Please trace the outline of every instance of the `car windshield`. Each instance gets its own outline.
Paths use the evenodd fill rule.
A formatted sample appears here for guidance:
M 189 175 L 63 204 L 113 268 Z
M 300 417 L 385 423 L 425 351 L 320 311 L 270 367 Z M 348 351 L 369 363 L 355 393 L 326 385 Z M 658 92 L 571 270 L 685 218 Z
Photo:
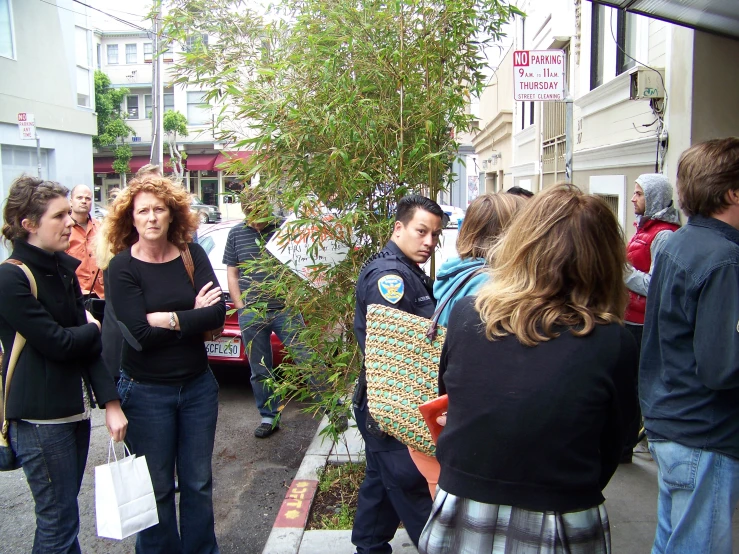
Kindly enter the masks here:
M 199 197 L 193 195 L 191 198 L 191 203 L 194 204 L 203 204 L 203 203 Z
M 214 270 L 224 269 L 223 256 L 228 235 L 230 228 L 226 227 L 214 231 L 198 238 L 198 243 L 202 246 L 209 258 Z

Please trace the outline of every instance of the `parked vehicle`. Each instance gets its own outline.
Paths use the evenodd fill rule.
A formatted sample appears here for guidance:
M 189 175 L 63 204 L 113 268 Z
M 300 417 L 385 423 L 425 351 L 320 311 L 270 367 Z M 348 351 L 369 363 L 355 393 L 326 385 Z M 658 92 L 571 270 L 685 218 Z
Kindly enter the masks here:
M 201 224 L 212 223 L 217 223 L 221 221 L 221 214 L 217 206 L 203 204 L 199 197 L 193 195 L 191 202 L 191 211 L 196 212 L 198 215 L 199 220 Z
M 465 211 L 462 209 L 454 206 L 448 205 L 439 205 L 442 209 L 449 217 L 449 221 L 446 227 L 449 228 L 457 228 L 459 224 L 459 221 L 464 219 L 465 215 Z
M 245 346 L 242 342 L 237 314 L 234 310 L 233 303 L 228 291 L 227 276 L 227 270 L 222 260 L 229 231 L 235 224 L 243 224 L 243 220 L 232 220 L 216 224 L 207 228 L 201 228 L 198 234 L 198 242 L 204 249 L 210 261 L 226 299 L 227 313 L 223 335 L 216 341 L 209 341 L 205 343 L 208 354 L 209 362 L 216 364 L 224 364 L 248 366 L 248 360 Z M 273 366 L 277 367 L 283 361 L 285 354 L 282 343 L 273 332 L 271 339 L 273 358 Z

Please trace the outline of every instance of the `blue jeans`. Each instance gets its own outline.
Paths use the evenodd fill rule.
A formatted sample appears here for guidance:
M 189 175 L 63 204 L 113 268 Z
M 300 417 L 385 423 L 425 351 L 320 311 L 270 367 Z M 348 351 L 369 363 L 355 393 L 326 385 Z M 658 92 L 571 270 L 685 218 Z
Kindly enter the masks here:
M 173 554 L 213 554 L 219 552 L 215 534 L 212 495 L 212 459 L 218 411 L 218 384 L 210 369 L 201 375 L 180 386 L 154 384 L 135 381 L 122 372 L 118 385 L 122 408 L 128 420 L 126 441 L 132 453 L 145 457 L 151 476 L 157 504 L 159 524 L 137 534 L 136 554 L 160 553 Z M 180 488 L 180 524 L 178 529 L 175 506 L 175 464 Z
M 90 442 L 90 420 L 61 424 L 33 424 L 23 421 L 12 421 L 10 427 L 10 442 L 22 466 L 35 502 L 36 528 L 32 554 L 76 554 L 81 552 L 77 537 L 79 530 L 79 516 L 77 499 L 83 478 Z
M 658 467 L 659 496 L 658 503 L 658 522 L 652 554 L 732 554 L 732 516 L 739 500 L 739 460 L 715 452 L 685 446 L 671 441 L 650 439 L 649 444 L 650 451 Z
M 297 335 L 305 326 L 302 316 L 286 310 L 268 311 L 265 317 L 243 310 L 239 312 L 238 320 L 243 342 L 246 348 L 251 370 L 251 383 L 257 407 L 263 422 L 271 423 L 279 413 L 280 398 L 272 397 L 270 388 L 266 385 L 265 381 L 273 376 L 273 360 L 271 342 L 271 333 L 275 333 L 285 347 L 292 349 L 292 355 L 296 362 L 300 363 L 308 359 L 309 355 L 305 347 L 297 341 Z

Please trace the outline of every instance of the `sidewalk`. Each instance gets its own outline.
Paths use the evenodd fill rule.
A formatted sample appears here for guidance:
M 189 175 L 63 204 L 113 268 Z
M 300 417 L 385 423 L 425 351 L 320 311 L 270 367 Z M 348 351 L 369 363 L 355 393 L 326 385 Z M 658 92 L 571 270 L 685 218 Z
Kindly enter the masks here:
M 612 553 L 617 554 L 625 553 L 630 554 L 647 553 L 651 550 L 656 524 L 657 493 L 657 469 L 649 453 L 638 453 L 633 455 L 633 463 L 620 466 L 604 493 L 612 533 Z M 352 554 L 356 551 L 351 543 L 351 531 L 305 531 L 301 528 L 280 527 L 280 514 L 262 554 Z M 316 468 L 324 466 L 326 462 L 344 462 L 363 458 L 363 442 L 356 427 L 350 427 L 339 443 L 333 445 L 318 435 L 327 422 L 324 418 L 306 455 L 294 482 L 305 486 L 298 490 L 299 499 L 289 491 L 285 503 L 289 506 L 303 501 L 301 490 L 309 490 L 309 481 L 317 479 Z M 394 554 L 418 554 L 406 532 L 401 529 L 396 535 L 392 545 Z M 733 539 L 735 544 L 739 544 L 739 521 L 735 516 L 733 526 Z M 304 509 L 307 520 L 312 494 L 309 501 L 296 507 Z

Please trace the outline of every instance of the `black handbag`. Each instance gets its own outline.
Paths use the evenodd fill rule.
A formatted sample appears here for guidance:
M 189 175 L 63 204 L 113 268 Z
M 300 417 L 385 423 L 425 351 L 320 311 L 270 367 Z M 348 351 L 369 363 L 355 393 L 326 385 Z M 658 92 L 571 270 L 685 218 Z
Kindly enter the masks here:
M 101 323 L 103 322 L 105 307 L 105 300 L 97 297 L 92 290 L 85 296 L 84 302 L 83 300 L 85 310 L 89 311 L 97 321 Z M 92 282 L 95 283 L 100 272 L 99 268 Z
M 5 410 L 9 396 L 10 387 L 14 371 L 23 348 L 27 340 L 16 331 L 12 350 L 10 356 L 6 374 L 4 380 L 0 377 L 2 388 L 0 396 L 0 410 L 2 417 L 2 427 L 0 430 L 0 471 L 11 471 L 22 467 L 18 461 L 9 439 L 9 423 L 6 419 L 5 414 Z M 37 288 L 35 279 L 29 269 L 23 264 L 17 260 L 9 259 L 2 263 L 11 263 L 19 267 L 26 275 L 29 281 L 33 296 L 37 299 Z

